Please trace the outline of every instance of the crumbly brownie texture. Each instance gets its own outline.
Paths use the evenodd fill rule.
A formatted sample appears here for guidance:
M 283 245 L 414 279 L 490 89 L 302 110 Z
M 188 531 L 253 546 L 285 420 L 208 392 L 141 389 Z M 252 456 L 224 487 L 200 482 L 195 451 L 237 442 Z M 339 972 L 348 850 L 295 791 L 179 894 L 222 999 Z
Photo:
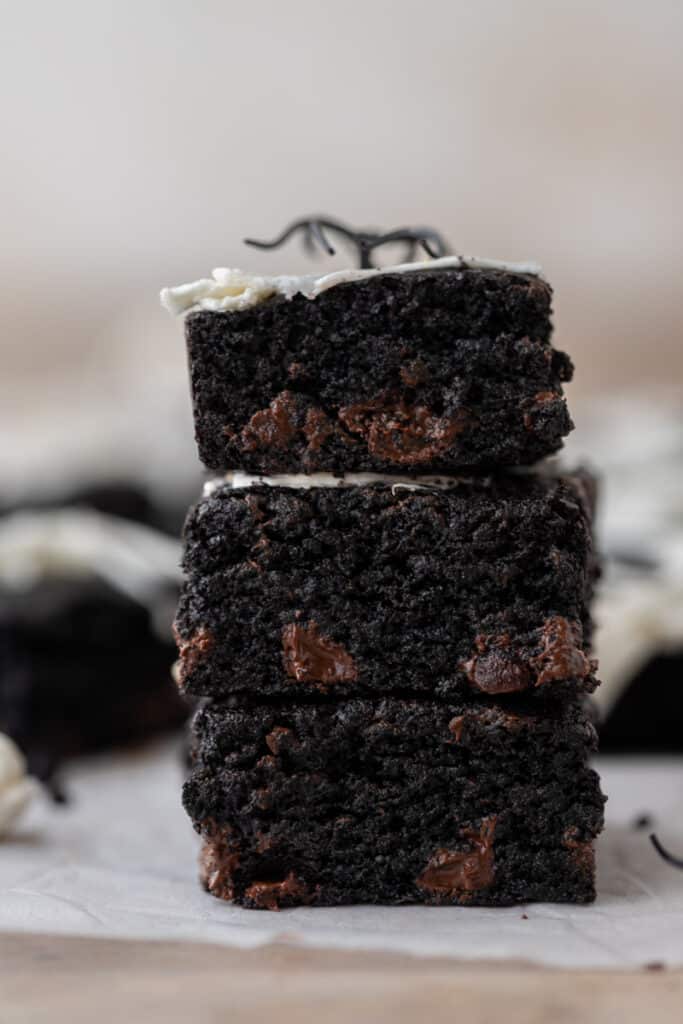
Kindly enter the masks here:
M 48 779 L 62 758 L 144 739 L 156 732 L 180 726 L 188 712 L 169 675 L 174 655 L 173 644 L 156 636 L 147 610 L 99 581 L 84 579 L 47 579 L 23 594 L 0 592 L 0 730 L 10 735 L 25 752 L 33 775 Z
M 550 347 L 551 288 L 539 278 L 499 270 L 461 269 L 380 275 L 366 281 L 337 285 L 312 300 L 299 295 L 292 299 L 274 298 L 239 312 L 198 311 L 187 316 L 186 329 L 196 434 L 201 459 L 213 472 L 236 468 L 257 473 L 332 471 L 449 472 L 458 467 L 495 467 L 529 464 L 558 449 L 572 427 L 561 388 L 573 373 L 569 356 Z
M 530 475 L 467 479 L 447 490 L 410 490 L 376 486 L 298 490 L 260 486 L 240 490 L 221 485 L 192 511 L 186 524 L 185 583 L 176 622 L 181 657 L 180 682 L 186 693 L 218 697 L 239 691 L 296 698 L 322 692 L 338 697 L 368 694 L 495 695 L 525 692 L 544 697 L 591 691 L 597 685 L 589 653 L 590 623 L 587 606 L 596 570 L 591 544 L 589 478 Z
M 254 908 L 370 902 L 503 905 L 536 900 L 585 902 L 595 898 L 593 841 L 603 825 L 603 801 L 596 774 L 586 766 L 587 755 L 595 746 L 595 730 L 578 704 L 548 708 L 540 715 L 518 699 L 513 708 L 483 702 L 453 703 L 389 699 L 372 702 L 359 700 L 311 704 L 272 703 L 237 709 L 208 705 L 197 714 L 194 770 L 184 788 L 184 805 L 204 840 L 201 862 L 203 883 L 215 895 Z

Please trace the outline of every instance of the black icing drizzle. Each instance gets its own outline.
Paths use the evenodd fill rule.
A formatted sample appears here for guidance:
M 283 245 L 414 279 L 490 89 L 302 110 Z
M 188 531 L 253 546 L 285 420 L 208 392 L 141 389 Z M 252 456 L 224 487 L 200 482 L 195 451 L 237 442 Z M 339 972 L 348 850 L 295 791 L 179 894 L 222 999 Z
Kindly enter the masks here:
M 655 834 L 650 834 L 649 838 L 657 853 L 668 863 L 675 867 L 683 870 L 683 858 L 679 858 L 672 855 L 669 851 L 665 849 Z
M 439 232 L 427 227 L 405 227 L 386 232 L 355 229 L 336 220 L 322 216 L 297 219 L 283 230 L 281 234 L 271 241 L 265 241 L 248 238 L 243 239 L 246 244 L 263 249 L 274 249 L 284 244 L 298 232 L 302 232 L 304 244 L 308 252 L 312 254 L 318 248 L 328 255 L 334 255 L 336 251 L 328 237 L 329 232 L 336 234 L 356 248 L 360 269 L 373 269 L 372 255 L 377 248 L 390 243 L 405 243 L 404 262 L 413 262 L 420 247 L 431 257 L 435 259 L 449 254 L 449 247 Z

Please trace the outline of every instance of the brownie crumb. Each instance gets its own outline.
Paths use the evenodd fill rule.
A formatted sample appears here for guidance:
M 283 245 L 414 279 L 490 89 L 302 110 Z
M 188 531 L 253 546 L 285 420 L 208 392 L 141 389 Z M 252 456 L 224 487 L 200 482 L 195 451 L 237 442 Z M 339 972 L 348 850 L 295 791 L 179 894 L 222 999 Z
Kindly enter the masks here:
M 309 622 L 307 626 L 291 623 L 284 627 L 282 634 L 283 661 L 286 673 L 298 682 L 329 684 L 340 682 L 352 682 L 357 679 L 357 669 L 352 658 L 342 645 L 320 635 L 316 622 Z

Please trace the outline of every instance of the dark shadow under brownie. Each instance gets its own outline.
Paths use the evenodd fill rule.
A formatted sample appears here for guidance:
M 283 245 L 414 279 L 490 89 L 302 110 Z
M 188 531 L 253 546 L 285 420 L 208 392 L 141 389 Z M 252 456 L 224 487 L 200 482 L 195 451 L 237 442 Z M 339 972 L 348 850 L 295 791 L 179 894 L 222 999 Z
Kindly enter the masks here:
M 529 464 L 557 450 L 572 427 L 561 387 L 573 374 L 570 357 L 550 347 L 551 288 L 539 278 L 504 271 L 459 268 L 384 275 L 358 282 L 337 285 L 315 298 L 272 298 L 245 310 L 230 312 L 197 311 L 188 315 L 186 325 L 196 436 L 202 461 L 215 472 L 235 468 L 261 473 L 330 471 L 447 472 L 459 467 L 496 467 Z

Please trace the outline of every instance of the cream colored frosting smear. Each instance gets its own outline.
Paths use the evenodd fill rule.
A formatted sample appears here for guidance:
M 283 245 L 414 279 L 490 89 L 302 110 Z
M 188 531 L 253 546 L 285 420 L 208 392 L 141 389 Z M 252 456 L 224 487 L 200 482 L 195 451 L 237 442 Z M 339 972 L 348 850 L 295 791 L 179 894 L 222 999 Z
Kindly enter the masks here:
M 394 491 L 398 489 L 405 489 L 410 491 L 452 488 L 468 478 L 457 476 L 422 476 L 413 478 L 408 476 L 368 473 L 348 473 L 340 476 L 325 472 L 306 474 L 253 475 L 240 471 L 232 471 L 221 477 L 213 478 L 204 484 L 204 497 L 209 497 L 220 486 L 227 485 L 233 489 L 243 489 L 258 485 L 296 489 L 329 488 L 346 488 L 376 485 L 388 487 Z
M 198 310 L 221 312 L 238 311 L 258 304 L 274 296 L 290 299 L 299 294 L 311 299 L 340 284 L 363 281 L 377 276 L 431 270 L 463 269 L 500 270 L 515 274 L 543 277 L 540 266 L 533 262 L 511 262 L 489 259 L 453 255 L 380 268 L 362 269 L 345 269 L 321 275 L 281 275 L 271 276 L 246 273 L 238 269 L 222 268 L 213 269 L 212 277 L 173 287 L 161 289 L 160 298 L 162 306 L 171 314 L 178 315 Z
M 37 782 L 27 774 L 26 761 L 16 744 L 5 733 L 0 733 L 0 838 L 7 833 L 16 820 L 23 812 L 38 789 Z

